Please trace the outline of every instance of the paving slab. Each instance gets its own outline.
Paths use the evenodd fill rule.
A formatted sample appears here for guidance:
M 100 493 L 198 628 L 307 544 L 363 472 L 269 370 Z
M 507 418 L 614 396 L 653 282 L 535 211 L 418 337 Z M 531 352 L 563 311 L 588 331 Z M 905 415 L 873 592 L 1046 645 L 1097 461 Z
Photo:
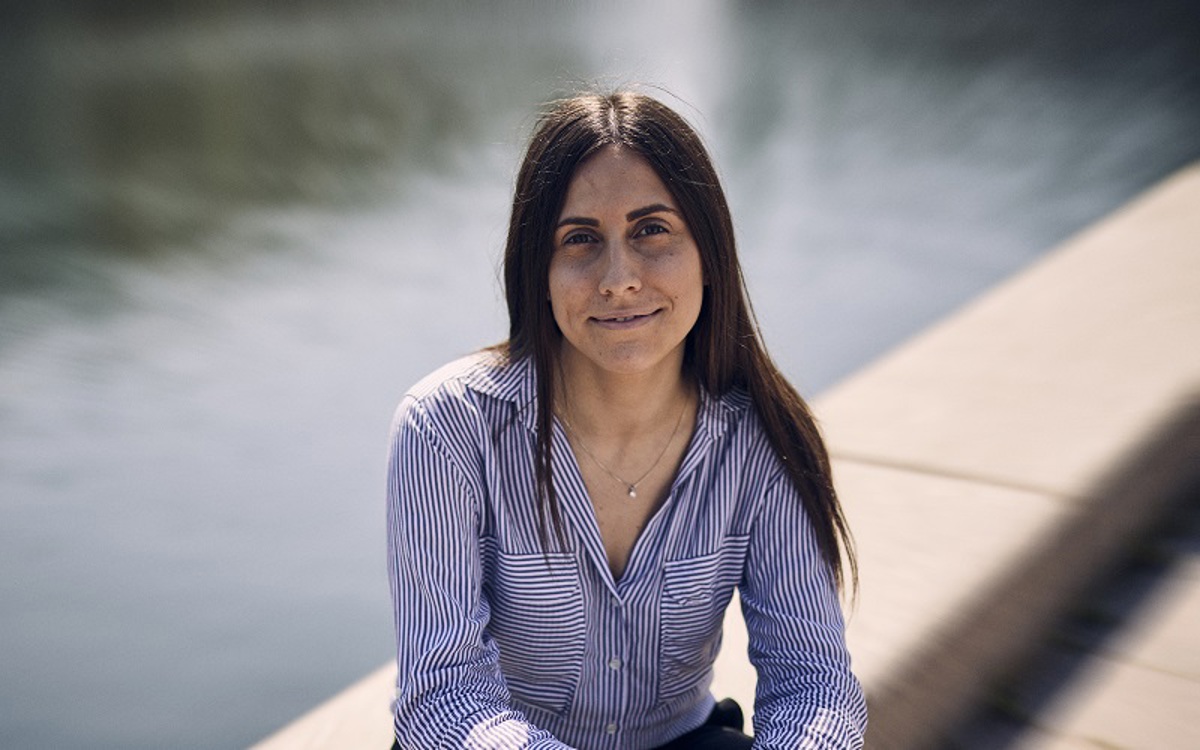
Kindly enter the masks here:
M 1195 681 L 1200 685 L 1200 580 L 1184 575 L 1169 578 L 1140 609 L 1136 621 L 1103 646 L 1103 652 L 1113 659 Z M 1200 701 L 1195 709 L 1200 712 Z M 1200 715 L 1195 722 L 1200 726 Z
M 861 553 L 861 590 L 848 616 L 847 636 L 858 678 L 878 695 L 895 675 L 904 674 L 906 683 L 914 672 L 940 674 L 935 664 L 949 657 L 951 670 L 966 662 L 962 655 L 946 651 L 947 641 L 955 638 L 964 618 L 979 610 L 994 611 L 1004 603 L 987 600 L 1014 568 L 1037 554 L 1047 529 L 1055 527 L 1069 511 L 1069 506 L 1056 498 L 1029 491 L 840 460 L 835 466 L 837 483 Z
M 1132 547 L 1129 556 L 1070 608 L 1069 615 L 1056 623 L 1035 654 L 1011 677 L 990 689 L 988 702 L 968 722 L 956 729 L 946 747 L 958 750 L 1017 750 L 1067 747 L 1126 748 L 1123 737 L 1113 735 L 1114 719 L 1105 713 L 1109 709 L 1120 712 L 1121 721 L 1134 726 L 1159 723 L 1154 714 L 1146 712 L 1145 700 L 1174 704 L 1170 691 L 1187 682 L 1200 683 L 1193 666 L 1200 657 L 1200 498 L 1199 486 L 1184 492 L 1185 500 Z M 1167 748 L 1192 748 L 1187 736 L 1173 731 L 1143 732 L 1147 745 Z M 1156 687 L 1153 678 L 1113 677 L 1119 665 L 1133 672 L 1154 672 L 1168 679 Z M 1114 696 L 1126 689 L 1152 691 L 1115 707 Z
M 1115 750 L 1112 746 L 1097 741 L 1071 736 L 1065 737 L 1038 730 L 1032 730 L 1025 738 L 1014 745 L 1010 750 Z
M 1160 750 L 1200 748 L 1200 723 L 1196 719 L 1196 711 L 1200 703 L 1200 682 L 1119 660 L 1096 657 L 1089 662 L 1089 670 L 1046 709 L 1040 712 L 1036 722 L 1039 728 L 1053 737 L 1095 743 L 1100 747 L 1130 750 Z M 1040 748 L 1051 746 L 1035 740 L 1021 742 L 1021 747 Z

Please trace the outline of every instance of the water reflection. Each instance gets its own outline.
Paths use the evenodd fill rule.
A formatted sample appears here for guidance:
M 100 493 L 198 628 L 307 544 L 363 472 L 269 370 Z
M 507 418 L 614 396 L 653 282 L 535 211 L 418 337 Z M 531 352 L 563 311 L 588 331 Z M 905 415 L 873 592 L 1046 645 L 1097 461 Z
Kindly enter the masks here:
M 18 67 L 29 76 L 10 76 L 8 96 L 21 105 L 7 110 L 4 126 L 10 137 L 5 159 L 16 180 L 42 188 L 44 206 L 4 206 L 2 230 L 22 241 L 62 240 L 101 245 L 123 254 L 152 255 L 179 243 L 195 249 L 197 237 L 222 225 L 230 215 L 254 206 L 298 203 L 360 205 L 377 191 L 394 188 L 405 172 L 440 169 L 453 151 L 478 141 L 492 124 L 483 117 L 507 87 L 495 79 L 496 38 L 488 43 L 487 19 L 465 15 L 450 35 L 433 33 L 414 8 L 389 13 L 384 24 L 361 8 L 348 16 L 327 10 L 293 16 L 244 14 L 214 19 L 183 14 L 169 23 L 88 24 L 73 16 L 42 20 L 21 43 Z M 504 72 L 519 76 L 549 62 L 532 55 Z
M 222 5 L 206 15 L 174 2 L 112 14 L 109 4 L 77 2 L 19 14 L 0 10 L 0 36 L 13 64 L 0 67 L 0 566 L 0 661 L 15 678 L 0 683 L 0 746 L 228 747 L 247 744 L 386 658 L 390 636 L 382 560 L 382 437 L 401 389 L 436 364 L 505 334 L 495 275 L 514 163 L 537 102 L 586 80 L 663 84 L 706 133 L 727 181 L 755 302 L 774 353 L 808 394 L 821 388 L 981 290 L 1200 152 L 1200 66 L 1190 45 L 1197 11 L 1170 1 L 1121 8 L 1019 2 L 975 6 L 956 3 L 649 3 L 632 6 L 481 3 L 450 14 L 437 4 L 305 4 L 300 12 Z

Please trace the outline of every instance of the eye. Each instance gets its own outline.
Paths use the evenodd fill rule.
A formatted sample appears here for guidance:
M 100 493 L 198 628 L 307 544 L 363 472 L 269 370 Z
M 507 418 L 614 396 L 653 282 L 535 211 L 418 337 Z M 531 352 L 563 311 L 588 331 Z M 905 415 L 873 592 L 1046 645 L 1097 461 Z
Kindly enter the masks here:
M 638 228 L 638 229 L 634 236 L 646 236 L 660 234 L 669 233 L 669 229 L 662 224 L 657 222 L 650 222 Z
M 595 239 L 589 232 L 577 232 L 568 235 L 562 240 L 562 244 L 567 245 L 572 245 L 590 243 L 595 241 Z

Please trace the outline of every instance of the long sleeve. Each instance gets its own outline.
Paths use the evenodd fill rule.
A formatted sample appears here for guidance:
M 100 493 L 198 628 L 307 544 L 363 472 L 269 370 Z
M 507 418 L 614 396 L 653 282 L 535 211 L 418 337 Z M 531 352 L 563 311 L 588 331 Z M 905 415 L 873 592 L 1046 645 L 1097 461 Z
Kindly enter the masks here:
M 499 666 L 497 646 L 488 635 L 489 605 L 483 593 L 480 536 L 482 484 L 463 463 L 465 455 L 414 398 L 405 398 L 393 424 L 387 499 L 389 575 L 397 636 L 398 675 L 395 708 L 395 733 L 401 748 L 482 748 L 554 750 L 570 749 L 548 733 L 529 724 L 522 713 L 511 708 L 509 692 Z
M 819 553 L 814 533 L 800 500 L 789 481 L 781 476 L 767 492 L 752 535 L 745 576 L 740 593 L 749 639 L 750 658 L 758 673 L 754 720 L 755 748 L 820 748 L 825 749 L 862 748 L 866 723 L 866 707 L 862 689 L 852 672 L 844 638 L 844 623 L 836 589 Z

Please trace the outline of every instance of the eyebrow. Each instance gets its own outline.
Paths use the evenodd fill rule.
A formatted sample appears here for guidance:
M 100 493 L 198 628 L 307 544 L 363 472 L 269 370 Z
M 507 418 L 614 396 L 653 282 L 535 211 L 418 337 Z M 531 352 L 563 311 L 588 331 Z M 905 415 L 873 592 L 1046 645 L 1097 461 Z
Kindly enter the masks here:
M 631 222 L 648 215 L 660 212 L 668 212 L 679 216 L 679 212 L 673 208 L 664 204 L 656 203 L 641 208 L 635 209 L 627 213 L 625 218 L 627 222 Z M 585 226 L 598 227 L 600 223 L 597 219 L 586 217 L 565 217 L 557 223 L 556 227 L 561 227 L 567 225 L 581 225 Z
M 582 225 L 595 227 L 599 227 L 599 221 L 593 218 L 579 217 L 566 217 L 559 221 L 556 227 L 561 227 L 567 225 Z
M 673 213 L 678 215 L 677 211 L 669 206 L 660 203 L 656 203 L 642 208 L 636 209 L 626 214 L 626 220 L 631 222 L 637 219 L 654 213 L 663 212 Z

